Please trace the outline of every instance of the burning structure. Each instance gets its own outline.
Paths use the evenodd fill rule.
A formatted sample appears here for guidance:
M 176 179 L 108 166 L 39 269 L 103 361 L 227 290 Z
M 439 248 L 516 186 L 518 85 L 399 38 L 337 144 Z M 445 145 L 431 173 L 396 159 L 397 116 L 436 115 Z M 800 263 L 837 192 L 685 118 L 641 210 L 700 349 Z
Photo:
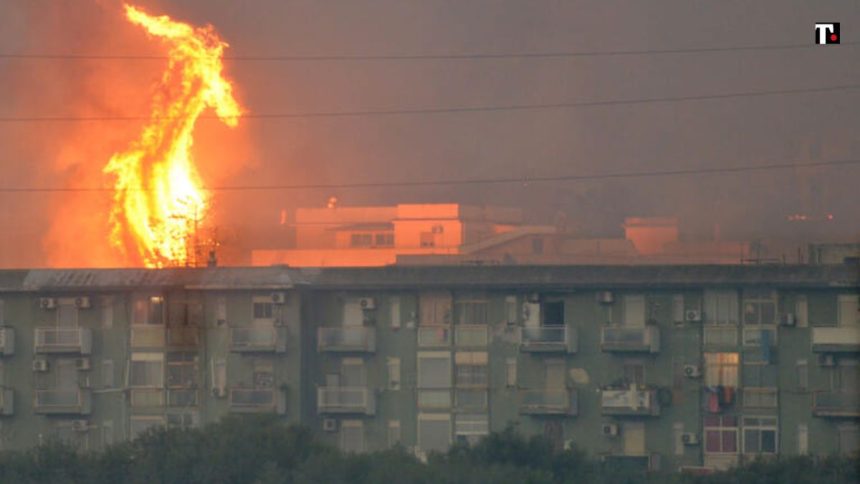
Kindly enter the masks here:
M 199 222 L 206 217 L 209 206 L 208 194 L 203 186 L 192 156 L 194 125 L 205 109 L 212 108 L 226 125 L 235 126 L 242 111 L 232 92 L 232 85 L 223 75 L 222 55 L 227 44 L 221 40 L 211 26 L 196 28 L 163 16 L 153 16 L 134 6 L 126 5 L 125 12 L 130 22 L 145 29 L 147 34 L 162 41 L 168 48 L 168 64 L 153 99 L 150 118 L 135 141 L 124 151 L 114 154 L 103 171 L 115 177 L 115 195 L 111 218 L 111 243 L 131 260 L 149 267 L 196 265 L 199 254 L 199 243 L 196 239 Z

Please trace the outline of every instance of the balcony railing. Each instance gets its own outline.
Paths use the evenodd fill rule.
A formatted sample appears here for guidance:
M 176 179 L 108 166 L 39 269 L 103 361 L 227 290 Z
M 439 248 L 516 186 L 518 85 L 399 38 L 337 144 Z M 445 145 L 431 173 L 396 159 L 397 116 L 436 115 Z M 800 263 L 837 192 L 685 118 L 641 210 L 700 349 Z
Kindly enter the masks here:
M 319 414 L 354 414 L 375 415 L 375 395 L 371 390 L 365 387 L 319 387 L 317 393 L 317 410 Z
M 176 326 L 167 328 L 167 342 L 169 346 L 178 347 L 196 347 L 199 343 L 199 332 L 197 326 Z
M 850 392 L 822 391 L 814 393 L 813 400 L 813 414 L 817 416 L 826 417 L 860 417 L 860 395 L 855 392 Z
M 164 348 L 166 337 L 165 334 L 165 327 L 160 325 L 136 325 L 131 327 L 131 348 Z
M 548 390 L 528 390 L 521 393 L 520 410 L 520 414 L 537 415 L 574 415 L 578 414 L 577 395 L 574 390 Z
M 576 353 L 577 349 L 577 333 L 575 329 L 562 325 L 557 326 L 548 326 L 526 327 L 521 328 L 521 351 L 528 352 Z
M 444 325 L 424 325 L 418 327 L 417 336 L 418 342 L 418 346 L 422 348 L 447 347 L 451 345 L 451 339 L 452 335 L 450 326 Z
M 612 416 L 658 416 L 661 412 L 655 389 L 639 389 L 632 387 L 628 389 L 604 389 L 601 393 L 601 406 L 603 415 Z
M 9 356 L 14 355 L 15 345 L 15 332 L 14 328 L 8 327 L 0 327 L 0 355 L 5 356 Z
M 9 416 L 14 414 L 14 390 L 9 388 L 0 389 L 0 415 Z
M 262 389 L 242 388 L 230 388 L 229 401 L 231 411 L 242 413 L 276 413 L 281 414 L 285 413 L 285 403 L 282 392 L 273 388 Z
M 364 352 L 373 353 L 376 349 L 376 333 L 375 328 L 358 326 L 354 327 L 324 327 L 318 328 L 318 351 L 333 352 Z
M 130 406 L 134 408 L 161 407 L 164 405 L 165 390 L 161 388 L 132 388 L 130 391 Z
M 458 347 L 486 347 L 489 342 L 489 333 L 487 325 L 455 325 L 455 345 Z
M 34 411 L 38 414 L 64 414 L 87 415 L 91 413 L 91 392 L 87 389 L 53 389 L 49 390 L 36 390 L 34 400 Z
M 282 327 L 243 327 L 243 328 L 231 328 L 231 347 L 234 352 L 271 352 L 282 353 L 286 351 L 286 328 Z
M 85 328 L 53 328 L 35 328 L 34 352 L 39 353 L 72 353 L 86 355 L 90 354 L 92 350 L 92 330 Z
M 603 351 L 612 352 L 638 352 L 657 353 L 660 349 L 660 335 L 659 328 L 655 326 L 632 327 L 614 326 L 602 327 L 601 336 L 601 347 Z
M 818 327 L 812 329 L 812 349 L 816 352 L 860 352 L 860 327 Z

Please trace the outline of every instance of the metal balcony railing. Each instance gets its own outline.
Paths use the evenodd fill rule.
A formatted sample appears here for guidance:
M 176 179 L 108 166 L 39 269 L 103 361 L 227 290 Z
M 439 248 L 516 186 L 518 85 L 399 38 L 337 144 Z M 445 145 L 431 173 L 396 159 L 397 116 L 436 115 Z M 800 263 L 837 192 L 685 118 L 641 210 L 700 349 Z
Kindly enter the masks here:
M 487 325 L 455 325 L 455 345 L 458 347 L 486 347 L 489 342 L 489 333 Z
M 91 353 L 92 349 L 92 330 L 85 328 L 36 328 L 34 336 L 34 351 L 37 353 L 73 353 L 87 355 Z
M 622 416 L 658 416 L 661 412 L 655 389 L 639 389 L 632 387 L 628 389 L 603 389 L 601 392 L 601 406 L 603 415 Z
M 812 329 L 812 349 L 816 352 L 860 352 L 860 327 L 817 327 Z
M 317 409 L 319 414 L 354 414 L 375 415 L 375 395 L 371 390 L 365 387 L 319 387 L 317 393 Z
M 576 391 L 567 389 L 557 390 L 546 389 L 544 390 L 529 390 L 521 392 L 520 407 L 520 413 L 531 415 L 576 415 L 578 411 L 577 404 Z
M 443 347 L 447 347 L 451 345 L 451 339 L 452 335 L 450 326 L 443 325 L 418 326 L 417 335 L 418 346 L 422 348 Z
M 857 392 L 845 391 L 820 391 L 813 394 L 813 414 L 817 416 L 828 417 L 860 417 L 860 396 Z
M 364 352 L 373 353 L 376 349 L 376 330 L 372 327 L 367 327 L 357 326 L 355 327 L 324 327 L 318 328 L 318 351 L 333 352 Z
M 164 348 L 166 339 L 165 327 L 160 325 L 133 325 L 130 330 L 131 332 L 131 348 Z
M 602 328 L 601 335 L 601 347 L 603 351 L 612 352 L 640 352 L 655 353 L 659 352 L 660 346 L 660 335 L 659 328 L 655 326 L 632 327 L 616 326 L 608 326 Z
M 36 390 L 34 398 L 34 411 L 38 414 L 73 414 L 86 415 L 90 413 L 91 409 L 91 391 L 87 389 L 50 389 L 48 390 Z
M 283 353 L 286 349 L 286 332 L 284 327 L 244 327 L 231 329 L 231 347 L 233 351 L 240 352 L 272 352 Z
M 521 328 L 521 351 L 530 352 L 552 352 L 575 353 L 577 349 L 577 333 L 575 329 L 562 325 L 557 326 L 548 326 L 526 327 Z
M 229 394 L 229 402 L 231 411 L 236 412 L 259 413 L 284 413 L 281 401 L 281 391 L 273 388 L 258 389 L 252 388 L 232 388 Z

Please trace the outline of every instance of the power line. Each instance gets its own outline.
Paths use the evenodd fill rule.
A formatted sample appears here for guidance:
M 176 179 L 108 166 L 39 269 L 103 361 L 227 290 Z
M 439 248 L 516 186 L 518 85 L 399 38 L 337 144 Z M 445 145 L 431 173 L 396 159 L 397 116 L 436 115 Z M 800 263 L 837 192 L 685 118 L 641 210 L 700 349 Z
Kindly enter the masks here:
M 425 115 L 484 112 L 541 110 L 598 107 L 621 105 L 629 105 L 714 100 L 734 98 L 745 98 L 778 95 L 831 92 L 859 89 L 860 84 L 851 84 L 822 87 L 740 92 L 718 94 L 609 100 L 534 104 L 522 104 L 428 108 L 364 110 L 352 111 L 327 111 L 296 113 L 250 113 L 242 115 L 241 119 L 298 119 L 379 116 L 406 115 Z M 64 122 L 87 121 L 134 121 L 156 119 L 182 119 L 180 117 L 116 116 L 47 116 L 43 117 L 0 117 L 0 123 L 25 122 Z M 198 119 L 219 119 L 214 115 L 201 115 Z
M 367 182 L 316 184 L 270 185 L 231 185 L 207 188 L 208 191 L 225 192 L 250 191 L 276 191 L 314 189 L 337 189 L 440 186 L 481 185 L 520 183 L 524 184 L 569 181 L 575 182 L 616 179 L 626 179 L 679 176 L 740 173 L 800 168 L 805 167 L 828 167 L 860 165 L 860 159 L 848 159 L 816 162 L 790 162 L 762 165 L 668 170 L 660 171 L 640 171 L 582 175 L 558 175 L 554 176 L 485 178 L 409 181 L 383 182 Z M 104 187 L 74 188 L 44 187 L 0 187 L 0 193 L 47 193 L 114 192 L 113 188 Z
M 333 55 L 282 55 L 260 56 L 247 55 L 224 56 L 224 60 L 239 61 L 279 61 L 294 62 L 323 61 L 386 61 L 463 60 L 524 59 L 603 57 L 653 55 L 756 51 L 772 51 L 820 48 L 820 46 L 807 43 L 801 44 L 782 44 L 691 48 L 604 51 L 558 51 L 490 53 L 492 52 L 420 54 Z M 168 60 L 168 56 L 111 54 L 51 54 L 29 53 L 18 54 L 0 53 L 0 59 L 45 60 Z M 859 42 L 842 42 L 842 46 L 856 46 Z

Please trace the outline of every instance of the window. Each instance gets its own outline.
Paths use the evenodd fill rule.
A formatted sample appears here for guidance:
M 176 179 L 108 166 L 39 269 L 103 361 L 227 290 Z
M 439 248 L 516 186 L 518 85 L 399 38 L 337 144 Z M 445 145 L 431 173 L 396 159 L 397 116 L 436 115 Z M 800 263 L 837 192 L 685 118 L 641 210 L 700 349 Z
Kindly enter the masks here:
M 802 423 L 797 425 L 797 453 L 800 455 L 806 455 L 809 453 L 808 444 L 808 424 Z
M 838 326 L 855 326 L 860 325 L 860 302 L 858 302 L 859 295 L 851 295 L 843 294 L 838 296 Z
M 78 325 L 78 309 L 73 300 L 67 301 L 61 300 L 57 307 L 57 325 L 63 327 L 73 327 Z
M 738 299 L 736 291 L 717 290 L 705 290 L 705 312 L 704 316 L 706 324 L 738 324 Z
M 544 319 L 543 321 L 544 325 L 553 326 L 561 326 L 565 324 L 565 320 L 564 311 L 565 313 L 564 301 L 548 301 L 543 304 L 543 308 Z
M 489 434 L 489 420 L 487 414 L 457 414 L 455 421 L 455 435 L 458 439 L 463 438 L 473 445 L 481 437 Z
M 433 414 L 421 413 L 418 417 L 418 446 L 421 451 L 426 452 L 434 451 L 441 452 L 446 451 L 451 442 L 451 418 L 450 414 Z
M 420 295 L 419 305 L 420 307 L 420 325 L 445 325 L 450 324 L 451 320 L 452 299 L 449 293 L 440 292 L 436 293 L 427 292 Z
M 798 327 L 807 327 L 809 323 L 808 316 L 808 301 L 806 295 L 797 295 L 795 303 L 795 309 L 796 323 Z
M 195 354 L 191 353 L 169 353 L 167 356 L 167 388 L 187 388 L 196 386 L 197 380 L 197 358 Z
M 115 383 L 114 382 L 114 364 L 113 360 L 109 359 L 105 359 L 102 363 L 102 384 L 103 388 L 113 388 Z
M 353 233 L 350 237 L 350 247 L 370 247 L 373 242 L 373 238 L 372 234 L 368 233 Z
M 164 365 L 164 355 L 160 353 L 132 353 L 129 374 L 129 386 L 141 388 L 153 387 L 158 388 L 163 387 L 164 373 L 163 367 Z
M 798 390 L 803 391 L 807 390 L 809 388 L 809 384 L 808 361 L 804 359 L 797 361 L 796 367 L 797 381 L 797 386 Z
M 401 443 L 401 425 L 399 420 L 388 420 L 388 446 L 393 447 Z
M 512 324 L 517 323 L 520 311 L 518 310 L 517 297 L 515 296 L 505 296 L 505 312 L 506 318 L 505 322 Z
M 775 328 L 761 329 L 753 329 L 743 328 L 743 346 L 760 347 L 771 347 L 776 345 L 777 330 Z
M 672 300 L 672 312 L 673 322 L 678 323 L 682 323 L 686 321 L 685 310 L 684 296 L 681 294 L 674 294 Z
M 388 247 L 394 246 L 394 233 L 376 233 L 375 236 L 375 246 Z
M 517 358 L 506 358 L 506 387 L 517 387 Z
M 160 325 L 164 324 L 165 316 L 165 309 L 164 298 L 160 296 L 153 296 L 149 297 L 135 297 L 133 304 L 133 317 L 132 324 L 139 325 Z
M 270 296 L 256 296 L 252 298 L 253 312 L 253 318 L 256 320 L 272 320 L 273 318 L 274 305 Z
M 746 454 L 775 454 L 777 451 L 777 419 L 774 417 L 743 417 L 743 452 Z
M 456 352 L 455 357 L 456 368 L 455 371 L 455 381 L 457 387 L 486 387 L 488 384 L 488 354 L 485 352 Z
M 624 302 L 624 315 L 623 326 L 641 327 L 645 325 L 646 316 L 645 309 L 645 297 L 642 295 L 626 295 L 623 300 Z
M 390 300 L 390 325 L 392 329 L 399 329 L 401 326 L 401 312 L 400 301 L 399 297 L 391 297 Z
M 450 406 L 451 370 L 451 361 L 450 354 L 446 352 L 418 353 L 418 402 L 420 407 L 432 407 L 445 408 Z
M 226 297 L 222 296 L 218 296 L 216 300 L 216 322 L 218 325 L 222 325 L 226 324 L 227 320 L 227 304 Z
M 388 386 L 389 390 L 399 390 L 401 382 L 401 365 L 400 358 L 392 357 L 387 358 L 388 380 Z
M 737 417 L 733 416 L 712 415 L 705 417 L 704 425 L 705 441 L 705 453 L 710 454 L 736 454 L 738 451 L 738 432 Z
M 461 301 L 456 304 L 457 323 L 462 324 L 487 324 L 488 320 L 488 315 L 489 303 L 486 301 Z
M 739 353 L 704 353 L 706 370 L 705 377 L 705 384 L 709 386 L 719 386 L 738 387 L 738 377 Z
M 212 389 L 221 393 L 225 392 L 227 379 L 227 363 L 225 359 L 211 359 L 211 371 Z
M 101 299 L 101 323 L 103 329 L 110 329 L 113 327 L 114 311 L 114 298 L 110 296 L 107 296 Z
M 197 412 L 183 412 L 179 413 L 170 413 L 166 415 L 166 423 L 168 427 L 186 429 L 195 427 L 197 425 L 198 417 Z
M 254 388 L 261 389 L 269 389 L 274 387 L 274 365 L 272 360 L 267 358 L 259 358 L 254 361 L 253 370 L 253 382 Z
M 341 422 L 340 437 L 340 449 L 345 452 L 359 453 L 364 452 L 365 448 L 364 428 L 362 420 L 344 420 Z
M 776 292 L 769 290 L 744 290 L 743 317 L 744 325 L 771 325 L 776 324 Z
M 839 452 L 844 455 L 856 455 L 859 450 L 860 452 L 860 426 L 853 424 L 842 424 L 837 427 L 839 438 Z
M 704 326 L 704 344 L 711 346 L 736 346 L 738 338 L 738 328 L 732 325 L 727 325 L 723 326 Z

